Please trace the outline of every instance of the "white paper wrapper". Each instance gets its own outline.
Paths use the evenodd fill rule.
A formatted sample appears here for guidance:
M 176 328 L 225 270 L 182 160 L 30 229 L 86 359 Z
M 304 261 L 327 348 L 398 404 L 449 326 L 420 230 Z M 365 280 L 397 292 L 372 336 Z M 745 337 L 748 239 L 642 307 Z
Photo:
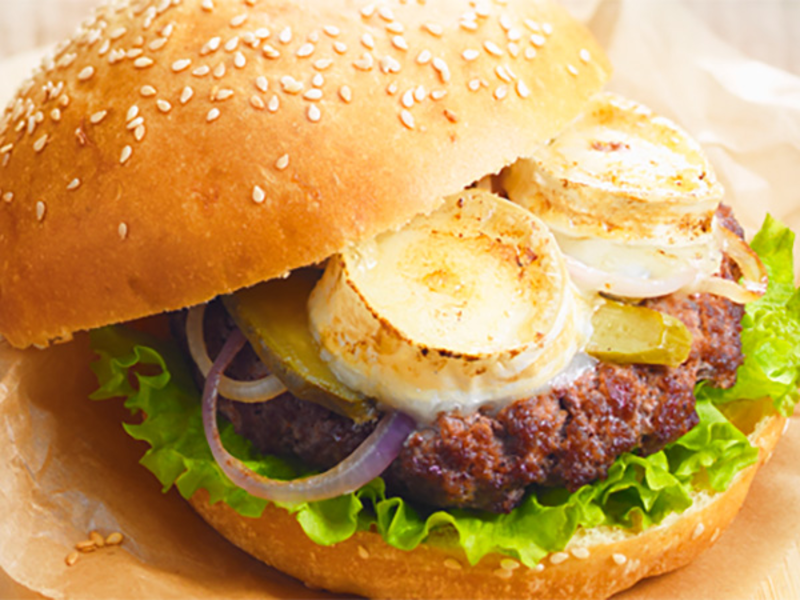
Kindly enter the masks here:
M 119 423 L 125 412 L 117 403 L 81 401 L 93 389 L 86 338 L 79 336 L 74 343 L 25 356 L 0 344 L 0 447 L 5 453 L 0 465 L 0 597 L 161 598 L 198 597 L 260 598 L 325 597 L 249 559 L 206 527 L 174 492 L 163 496 L 155 479 L 137 464 L 144 447 L 123 435 Z M 688 5 L 672 0 L 571 0 L 577 14 L 588 21 L 609 52 L 616 69 L 611 88 L 644 103 L 681 124 L 705 145 L 727 190 L 727 199 L 750 232 L 757 228 L 768 210 L 800 231 L 800 185 L 793 183 L 800 161 L 800 70 L 796 51 L 780 46 L 787 32 L 799 32 L 797 3 L 769 1 L 749 3 L 732 0 Z M 794 419 L 774 458 L 757 477 L 743 512 L 716 546 L 687 569 L 640 584 L 625 594 L 625 598 L 787 598 L 799 596 L 800 478 L 794 457 L 800 456 L 800 427 Z M 58 4 L 41 0 L 52 12 L 46 17 L 27 0 L 0 0 L 0 35 L 6 44 L 11 30 L 22 27 L 17 18 L 38 18 L 37 25 L 23 24 L 41 42 L 66 23 L 53 15 L 73 11 L 81 0 Z M 63 562 L 73 545 L 94 528 L 104 533 L 120 530 L 128 536 L 122 546 L 84 555 L 69 569 Z M 4 102 L 37 59 L 37 52 L 0 62 L 0 102 Z M 729 41 L 751 43 L 760 40 L 758 56 L 778 57 L 784 70 L 753 60 L 748 53 L 732 46 Z M 731 12 L 746 4 L 749 22 L 736 21 Z M 772 37 L 757 36 L 752 29 L 770 23 Z

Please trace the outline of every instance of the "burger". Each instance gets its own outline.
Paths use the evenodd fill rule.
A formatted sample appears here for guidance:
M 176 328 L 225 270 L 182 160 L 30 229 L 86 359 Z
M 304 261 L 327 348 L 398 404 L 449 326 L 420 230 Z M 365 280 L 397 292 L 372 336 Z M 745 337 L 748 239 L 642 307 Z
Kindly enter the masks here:
M 257 558 L 315 587 L 375 597 L 607 597 L 643 578 L 681 567 L 710 545 L 737 513 L 756 470 L 773 448 L 796 401 L 800 366 L 790 349 L 800 335 L 791 261 L 792 233 L 771 217 L 748 246 L 703 150 L 678 126 L 631 100 L 601 91 L 610 65 L 590 34 L 551 1 L 395 1 L 165 0 L 116 2 L 103 6 L 24 83 L 0 120 L 0 332 L 12 347 L 46 346 L 91 329 L 99 399 L 123 397 L 134 415 L 124 430 L 150 445 L 141 461 L 167 490 L 174 486 L 220 533 Z

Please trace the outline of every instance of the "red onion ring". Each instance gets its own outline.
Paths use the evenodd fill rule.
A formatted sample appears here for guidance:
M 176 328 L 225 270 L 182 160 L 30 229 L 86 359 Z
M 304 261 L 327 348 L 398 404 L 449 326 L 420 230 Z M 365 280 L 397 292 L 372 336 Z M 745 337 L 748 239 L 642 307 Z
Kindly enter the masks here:
M 228 338 L 207 376 L 202 401 L 204 431 L 215 460 L 232 482 L 252 495 L 260 498 L 279 502 L 296 503 L 328 499 L 355 491 L 382 473 L 398 455 L 405 441 L 416 426 L 411 417 L 396 411 L 385 414 L 376 428 L 354 452 L 336 466 L 321 474 L 290 481 L 274 480 L 255 473 L 239 460 L 226 451 L 221 441 L 217 423 L 217 409 L 218 389 L 222 375 L 246 341 L 244 335 L 237 329 Z

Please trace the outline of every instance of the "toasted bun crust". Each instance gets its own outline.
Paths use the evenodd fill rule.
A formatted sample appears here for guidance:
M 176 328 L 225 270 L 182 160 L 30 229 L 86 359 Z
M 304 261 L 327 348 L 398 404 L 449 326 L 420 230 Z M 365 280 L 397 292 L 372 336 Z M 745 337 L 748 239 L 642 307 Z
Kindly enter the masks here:
M 270 505 L 260 519 L 243 518 L 223 503 L 210 505 L 206 491 L 199 491 L 190 502 L 204 519 L 236 545 L 268 564 L 313 586 L 333 591 L 379 598 L 488 598 L 595 599 L 606 598 L 644 578 L 664 573 L 684 566 L 713 544 L 739 511 L 758 468 L 768 459 L 783 430 L 785 419 L 773 412 L 769 401 L 741 403 L 730 416 L 760 450 L 758 462 L 740 473 L 727 491 L 717 494 L 695 493 L 693 505 L 682 514 L 669 517 L 659 526 L 637 533 L 605 528 L 579 532 L 564 553 L 553 554 L 543 560 L 539 569 L 529 569 L 506 557 L 495 555 L 484 558 L 476 566 L 470 566 L 462 552 L 452 548 L 424 544 L 410 553 L 388 546 L 377 533 L 359 532 L 346 541 L 330 547 L 317 546 L 307 538 L 294 518 L 284 510 Z
M 608 61 L 587 31 L 550 0 L 515 0 L 477 5 L 467 0 L 356 2 L 352 0 L 144 0 L 102 9 L 25 84 L 0 119 L 0 332 L 16 347 L 43 344 L 84 329 L 192 305 L 324 259 L 349 244 L 407 222 L 413 215 L 435 209 L 441 198 L 527 154 L 570 121 L 608 76 Z

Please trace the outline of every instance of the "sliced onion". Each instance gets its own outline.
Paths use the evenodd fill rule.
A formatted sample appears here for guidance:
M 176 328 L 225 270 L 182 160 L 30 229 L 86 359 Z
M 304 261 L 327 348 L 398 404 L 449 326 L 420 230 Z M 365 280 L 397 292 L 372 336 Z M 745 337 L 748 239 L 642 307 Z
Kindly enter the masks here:
M 328 499 L 355 491 L 382 473 L 398 455 L 406 439 L 415 428 L 415 423 L 410 417 L 399 412 L 392 412 L 385 414 L 376 428 L 358 448 L 343 461 L 329 471 L 306 478 L 288 481 L 270 479 L 254 472 L 239 460 L 226 451 L 221 441 L 217 424 L 217 401 L 221 375 L 244 345 L 246 340 L 238 328 L 230 335 L 208 373 L 203 395 L 203 419 L 205 435 L 217 463 L 232 482 L 252 495 L 266 500 L 294 503 Z
M 619 297 L 632 298 L 650 298 L 664 296 L 675 292 L 691 284 L 698 277 L 698 270 L 692 266 L 688 266 L 669 277 L 654 279 L 635 277 L 609 272 L 592 267 L 568 255 L 564 255 L 571 278 L 580 288 L 605 292 Z
M 744 240 L 725 227 L 718 227 L 718 234 L 722 251 L 734 261 L 742 272 L 742 283 L 716 276 L 698 281 L 692 288 L 692 292 L 705 292 L 725 297 L 736 303 L 743 304 L 757 300 L 766 293 L 768 282 L 768 275 L 766 269 L 758 256 L 747 244 Z
M 287 391 L 285 386 L 275 375 L 270 375 L 261 379 L 252 381 L 237 381 L 222 375 L 219 386 L 219 393 L 228 399 L 249 403 L 264 402 L 272 399 Z M 201 305 L 189 310 L 186 323 L 187 339 L 190 353 L 202 374 L 207 378 L 212 366 L 212 362 L 207 352 L 203 329 L 205 310 L 205 305 Z

